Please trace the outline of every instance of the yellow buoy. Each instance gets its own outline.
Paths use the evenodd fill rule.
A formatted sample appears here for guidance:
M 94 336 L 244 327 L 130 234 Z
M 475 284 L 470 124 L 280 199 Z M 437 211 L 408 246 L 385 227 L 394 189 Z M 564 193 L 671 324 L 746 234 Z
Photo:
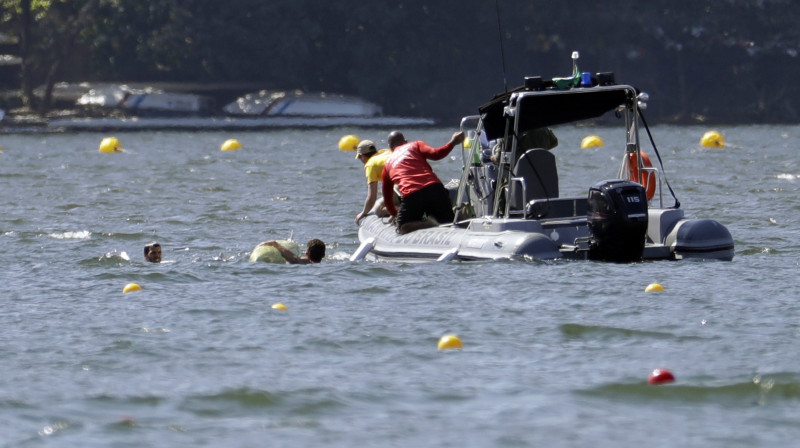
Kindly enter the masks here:
M 136 283 L 128 283 L 123 289 L 123 293 L 138 291 L 142 289 L 140 285 Z
M 118 139 L 114 137 L 107 137 L 101 140 L 99 147 L 99 152 L 103 153 L 107 153 L 122 152 L 123 150 L 122 145 Z
M 438 350 L 455 349 L 459 349 L 463 347 L 462 343 L 458 336 L 454 334 L 448 334 L 441 337 L 438 343 Z
M 280 303 L 276 303 L 271 306 L 272 310 L 273 309 L 285 311 L 288 311 L 288 309 L 284 304 Z
M 645 288 L 645 292 L 663 292 L 664 290 L 663 286 L 657 283 L 653 283 L 649 285 Z
M 603 140 L 599 137 L 594 135 L 590 135 L 583 138 L 581 144 L 581 148 L 584 149 L 600 146 L 604 146 Z
M 703 147 L 708 147 L 721 148 L 725 147 L 725 138 L 717 131 L 713 130 L 705 133 L 701 139 L 700 142 Z
M 241 144 L 238 140 L 234 139 L 227 139 L 221 146 L 221 151 L 233 151 L 242 148 Z
M 343 151 L 355 151 L 360 141 L 358 137 L 354 135 L 344 135 L 339 141 L 339 149 Z

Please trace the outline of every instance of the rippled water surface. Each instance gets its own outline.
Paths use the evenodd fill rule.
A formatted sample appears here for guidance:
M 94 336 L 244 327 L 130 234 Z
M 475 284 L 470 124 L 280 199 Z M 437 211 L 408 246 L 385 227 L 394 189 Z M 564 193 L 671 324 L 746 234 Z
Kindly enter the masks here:
M 335 146 L 344 133 L 384 142 L 388 129 L 295 130 L 260 132 L 145 132 L 117 134 L 127 151 L 120 154 L 98 154 L 102 133 L 0 135 L 0 268 L 0 447 L 78 446 L 469 447 L 565 446 L 664 447 L 689 446 L 792 446 L 800 436 L 800 312 L 797 289 L 800 232 L 799 127 L 745 126 L 720 129 L 731 146 L 724 149 L 701 148 L 698 141 L 707 128 L 658 126 L 653 129 L 671 183 L 689 217 L 714 218 L 728 226 L 737 244 L 733 262 L 653 262 L 621 265 L 587 262 L 403 263 L 346 261 L 358 245 L 355 218 L 366 193 L 361 163 Z M 583 194 L 594 181 L 615 177 L 624 139 L 604 128 L 559 128 L 557 155 L 564 194 Z M 325 262 L 314 267 L 249 263 L 248 254 L 259 241 L 291 237 L 301 242 L 316 236 L 329 244 Z M 406 137 L 444 144 L 455 129 L 411 129 Z M 162 243 L 165 263 L 144 263 L 141 248 L 153 239 Z M 654 368 L 669 368 L 678 379 L 671 385 L 649 386 L 646 379 Z M 439 352 L 436 341 L 446 333 L 459 334 L 464 349 Z M 453 158 L 434 164 L 443 181 L 459 175 L 459 161 Z M 589 133 L 603 137 L 607 146 L 581 151 L 580 140 Z M 244 147 L 236 152 L 220 152 L 220 143 L 234 136 Z M 665 293 L 644 293 L 646 285 L 662 283 Z M 141 284 L 141 292 L 121 293 L 129 282 Z M 280 301 L 289 311 L 271 308 Z

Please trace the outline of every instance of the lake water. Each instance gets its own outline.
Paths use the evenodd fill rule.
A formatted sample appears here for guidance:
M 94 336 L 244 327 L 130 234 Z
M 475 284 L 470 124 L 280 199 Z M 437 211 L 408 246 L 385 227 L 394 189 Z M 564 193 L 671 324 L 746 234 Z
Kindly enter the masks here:
M 698 145 L 706 127 L 655 126 L 653 131 L 672 185 L 689 217 L 714 218 L 729 227 L 737 246 L 733 262 L 652 262 L 620 265 L 591 262 L 402 263 L 347 260 L 358 245 L 355 217 L 366 194 L 362 165 L 336 144 L 345 133 L 384 142 L 388 129 L 281 130 L 258 132 L 136 132 L 116 134 L 127 150 L 120 154 L 99 154 L 98 145 L 105 133 L 0 135 L 0 268 L 0 447 L 230 447 L 587 447 L 717 447 L 792 446 L 800 436 L 800 296 L 797 292 L 800 246 L 800 126 L 719 127 L 732 147 L 711 150 Z M 564 194 L 582 194 L 597 180 L 616 177 L 623 139 L 604 128 L 558 128 L 557 156 Z M 291 237 L 302 243 L 315 236 L 329 244 L 325 262 L 311 266 L 249 263 L 249 252 L 260 241 Z M 407 129 L 406 137 L 442 145 L 455 129 Z M 165 263 L 144 263 L 141 248 L 153 239 L 162 244 Z M 433 164 L 443 181 L 458 176 L 459 159 L 452 158 Z M 660 387 L 646 384 L 654 368 L 669 368 L 677 381 Z M 458 333 L 464 349 L 437 351 L 437 340 L 446 333 Z M 589 133 L 603 137 L 607 146 L 581 151 L 580 140 Z M 236 137 L 244 147 L 234 152 L 220 152 L 221 142 Z M 646 285 L 662 283 L 664 293 L 644 293 Z M 121 293 L 129 282 L 141 284 L 141 292 Z M 288 311 L 270 307 L 280 301 Z

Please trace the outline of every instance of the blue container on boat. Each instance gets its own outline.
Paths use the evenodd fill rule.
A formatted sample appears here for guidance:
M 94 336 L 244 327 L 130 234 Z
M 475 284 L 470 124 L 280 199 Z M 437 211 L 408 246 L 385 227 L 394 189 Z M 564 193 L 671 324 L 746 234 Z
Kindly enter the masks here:
M 583 87 L 589 87 L 592 85 L 591 74 L 590 72 L 582 72 L 581 75 L 581 84 L 579 84 Z

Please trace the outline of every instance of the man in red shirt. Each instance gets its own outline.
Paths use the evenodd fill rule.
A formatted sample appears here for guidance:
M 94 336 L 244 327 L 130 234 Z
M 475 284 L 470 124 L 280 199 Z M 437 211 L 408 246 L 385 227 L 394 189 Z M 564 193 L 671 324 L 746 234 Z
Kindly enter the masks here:
M 449 142 L 442 147 L 434 148 L 422 141 L 407 142 L 401 132 L 392 130 L 387 140 L 392 152 L 385 163 L 382 178 L 382 193 L 387 211 L 394 217 L 398 233 L 403 234 L 435 225 L 432 219 L 439 223 L 452 222 L 454 218 L 450 196 L 442 183 L 433 171 L 427 160 L 439 160 L 445 158 L 455 146 L 464 140 L 463 132 L 455 132 Z M 399 210 L 395 207 L 393 200 L 393 188 L 396 183 L 401 195 Z M 427 215 L 428 220 L 423 220 L 423 215 Z

